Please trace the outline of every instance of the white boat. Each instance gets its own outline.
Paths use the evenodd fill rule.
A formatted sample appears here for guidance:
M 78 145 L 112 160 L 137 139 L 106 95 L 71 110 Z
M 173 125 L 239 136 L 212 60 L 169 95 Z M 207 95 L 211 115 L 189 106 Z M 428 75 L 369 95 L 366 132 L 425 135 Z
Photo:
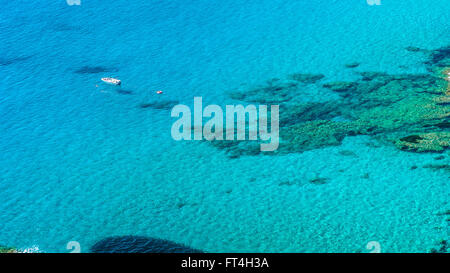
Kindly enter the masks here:
M 121 85 L 121 81 L 118 79 L 112 78 L 106 77 L 108 78 L 102 78 L 101 80 L 106 83 L 116 85 Z

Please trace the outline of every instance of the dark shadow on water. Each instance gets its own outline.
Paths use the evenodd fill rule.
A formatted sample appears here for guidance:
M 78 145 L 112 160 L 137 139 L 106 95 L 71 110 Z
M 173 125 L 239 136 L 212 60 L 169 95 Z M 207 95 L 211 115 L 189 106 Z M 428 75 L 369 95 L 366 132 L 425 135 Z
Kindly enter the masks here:
M 127 95 L 132 95 L 133 93 L 133 91 L 129 90 L 118 89 L 117 92 L 118 94 Z
M 113 67 L 95 66 L 84 66 L 74 71 L 77 74 L 93 74 L 109 72 L 117 72 L 118 70 L 118 69 Z
M 203 251 L 191 248 L 187 246 L 170 241 L 166 240 L 148 237 L 140 236 L 116 236 L 103 239 L 92 246 L 90 250 L 94 253 L 202 253 Z
M 74 31 L 79 29 L 81 28 L 77 26 L 64 23 L 53 23 L 55 24 L 50 24 L 49 28 L 50 28 L 55 31 L 60 32 Z
M 24 56 L 24 57 L 6 58 L 0 58 L 0 66 L 6 66 L 14 64 L 20 62 L 25 61 L 31 58 L 33 56 Z
M 140 104 L 139 107 L 139 108 L 146 109 L 148 108 L 160 110 L 169 110 L 171 109 L 176 105 L 180 103 L 177 101 L 167 100 L 169 101 L 153 101 L 145 103 Z

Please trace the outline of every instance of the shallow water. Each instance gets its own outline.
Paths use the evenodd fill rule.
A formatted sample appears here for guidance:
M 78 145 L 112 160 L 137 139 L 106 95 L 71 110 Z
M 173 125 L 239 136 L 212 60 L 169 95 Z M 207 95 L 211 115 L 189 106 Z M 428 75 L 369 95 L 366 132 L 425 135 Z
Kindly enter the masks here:
M 273 78 L 283 78 L 292 73 L 323 73 L 329 81 L 356 78 L 354 71 L 382 71 L 392 73 L 426 73 L 423 54 L 404 50 L 409 46 L 431 49 L 449 45 L 448 0 L 426 0 L 382 1 L 382 6 L 368 6 L 365 0 L 259 1 L 232 2 L 228 1 L 116 1 L 82 0 L 82 6 L 69 6 L 62 0 L 51 3 L 0 0 L 4 12 L 0 12 L 0 131 L 0 244 L 22 248 L 36 247 L 43 252 L 66 252 L 67 241 L 79 241 L 83 252 L 105 237 L 131 235 L 165 239 L 207 252 L 367 252 L 365 246 L 370 241 L 379 241 L 383 252 L 427 252 L 448 236 L 447 218 L 436 214 L 449 209 L 449 173 L 420 167 L 436 161 L 436 154 L 407 153 L 365 136 L 346 137 L 342 145 L 277 156 L 243 156 L 231 160 L 224 152 L 204 142 L 176 142 L 171 138 L 170 128 L 174 120 L 167 109 L 140 105 L 162 99 L 191 105 L 194 96 L 202 96 L 205 104 L 237 103 L 229 98 L 229 91 L 249 88 Z M 300 99 L 306 102 L 329 100 L 330 93 L 310 87 Z M 122 93 L 115 87 L 102 85 L 99 79 L 105 76 L 118 76 L 123 82 Z M 327 183 L 319 186 L 308 181 L 318 177 L 328 178 Z M 359 68 L 347 69 L 344 64 L 360 62 Z M 450 159 L 447 151 L 442 162 L 448 164 Z M 163 97 L 156 95 L 155 90 L 164 90 Z

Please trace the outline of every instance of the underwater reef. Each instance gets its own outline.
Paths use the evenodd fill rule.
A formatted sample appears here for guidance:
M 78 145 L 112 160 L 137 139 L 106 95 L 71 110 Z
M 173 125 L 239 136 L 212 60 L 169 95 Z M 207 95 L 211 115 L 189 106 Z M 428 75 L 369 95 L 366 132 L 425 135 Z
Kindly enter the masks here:
M 401 150 L 411 152 L 442 152 L 450 147 L 450 85 L 449 81 L 450 65 L 450 46 L 432 50 L 409 47 L 405 49 L 414 54 L 423 54 L 424 60 L 428 73 L 418 74 L 391 74 L 375 71 L 355 72 L 359 79 L 353 81 L 327 81 L 323 74 L 305 74 L 299 73 L 288 75 L 286 79 L 272 79 L 260 86 L 244 90 L 230 92 L 229 96 L 233 99 L 247 103 L 274 104 L 280 105 L 280 145 L 277 151 L 263 154 L 279 154 L 299 152 L 330 146 L 340 145 L 345 136 L 368 135 L 383 143 L 393 145 Z M 229 156 L 234 158 L 243 155 L 255 155 L 260 153 L 254 149 L 259 145 L 254 141 L 211 141 L 215 147 L 225 150 Z M 302 97 L 302 88 L 308 85 L 315 85 L 319 88 L 338 95 L 339 99 L 329 101 L 304 103 L 295 98 Z M 357 66 L 356 62 L 346 67 Z
M 443 239 L 439 243 L 439 247 L 437 248 L 432 248 L 430 251 L 430 253 L 449 253 L 450 249 L 450 245 L 448 241 Z
M 0 254 L 13 253 L 19 253 L 19 251 L 15 248 L 10 247 L 0 246 Z
M 202 251 L 191 248 L 187 246 L 166 240 L 141 236 L 116 236 L 103 239 L 92 246 L 90 250 L 94 253 L 202 253 Z

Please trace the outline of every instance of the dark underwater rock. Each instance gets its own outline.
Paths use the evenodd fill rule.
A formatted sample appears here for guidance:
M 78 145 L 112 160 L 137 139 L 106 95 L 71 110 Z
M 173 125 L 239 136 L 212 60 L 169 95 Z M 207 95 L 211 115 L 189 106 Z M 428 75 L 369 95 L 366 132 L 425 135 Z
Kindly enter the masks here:
M 436 127 L 443 129 L 449 129 L 450 127 L 450 122 L 448 121 L 445 121 L 435 124 Z
M 0 66 L 6 66 L 14 64 L 20 62 L 25 61 L 31 58 L 33 56 L 24 56 L 24 57 L 6 58 L 0 58 Z
M 182 201 L 179 201 L 176 205 L 177 208 L 180 209 L 186 206 L 188 204 Z
M 297 124 L 290 126 L 280 128 L 280 136 L 282 140 L 279 149 L 285 152 L 302 152 L 308 150 L 325 147 L 326 146 L 335 146 L 340 145 L 343 139 L 347 136 L 352 136 L 365 133 L 363 128 L 352 122 L 338 122 L 327 120 L 317 120 Z
M 356 62 L 352 62 L 352 63 L 345 64 L 345 67 L 348 68 L 355 68 L 361 65 L 359 64 L 361 63 Z
M 81 28 L 78 26 L 72 25 L 65 23 L 60 22 L 56 23 L 52 23 L 48 25 L 48 28 L 54 30 L 54 31 L 63 32 L 79 30 Z
M 258 141 L 244 140 L 240 141 L 236 140 L 227 140 L 215 140 L 209 141 L 213 146 L 221 150 L 225 151 L 227 156 L 232 159 L 241 157 L 242 156 L 255 156 L 261 154 L 261 149 L 260 142 Z M 271 154 L 273 153 L 268 153 Z
M 439 170 L 450 171 L 450 165 L 448 164 L 427 164 L 422 167 L 424 168 L 432 169 L 436 170 Z
M 400 139 L 402 141 L 404 141 L 412 143 L 417 143 L 421 140 L 423 140 L 423 138 L 417 135 L 410 135 L 412 136 L 408 136 Z
M 96 253 L 202 253 L 201 250 L 194 249 L 187 246 L 170 241 L 166 240 L 141 236 L 118 236 L 114 237 L 109 237 L 102 240 L 94 244 L 91 248 L 91 252 Z
M 446 210 L 446 211 L 438 213 L 435 215 L 442 216 L 446 216 L 450 215 L 450 210 Z
M 348 150 L 340 150 L 342 151 L 337 152 L 341 155 L 345 156 L 358 157 L 357 154 L 352 151 Z
M 417 47 L 411 46 L 409 46 L 405 48 L 407 51 L 414 52 L 419 52 L 423 50 Z
M 144 103 L 140 104 L 139 107 L 144 109 L 148 108 L 160 110 L 169 110 L 171 109 L 176 105 L 180 103 L 177 101 L 150 101 L 152 102 Z
M 214 146 L 218 148 L 225 149 L 230 149 L 238 145 L 239 145 L 239 141 L 235 140 L 213 140 L 209 142 Z
M 450 245 L 447 240 L 443 239 L 439 242 L 439 248 L 432 248 L 430 251 L 430 253 L 449 253 L 450 247 Z
M 446 148 L 450 147 L 450 132 L 432 132 L 430 133 L 426 133 L 418 135 L 412 135 L 407 137 L 402 138 L 395 142 L 395 144 L 399 149 L 408 151 L 421 152 L 443 152 Z
M 433 65 L 439 67 L 445 67 L 450 66 L 450 46 L 446 46 L 448 47 L 444 47 L 431 51 L 429 58 L 430 59 L 424 63 L 428 65 Z
M 295 73 L 297 74 L 291 74 L 289 77 L 290 79 L 301 82 L 307 84 L 313 84 L 322 79 L 326 76 L 322 74 L 308 74 L 310 73 L 305 74 L 299 73 Z
M 332 101 L 333 102 L 317 103 L 312 103 L 298 104 L 280 107 L 280 126 L 286 126 L 296 124 L 301 122 L 317 120 L 327 120 L 342 115 L 343 113 L 340 108 L 340 103 Z
M 438 105 L 445 106 L 450 106 L 450 102 L 437 102 Z
M 117 92 L 118 94 L 129 95 L 133 94 L 133 91 L 129 90 L 117 89 Z
M 324 84 L 323 87 L 330 89 L 333 91 L 338 92 L 350 92 L 356 90 L 358 83 L 356 82 L 348 82 L 341 81 L 337 82 L 332 82 Z
M 329 178 L 316 177 L 318 178 L 310 179 L 309 181 L 311 184 L 320 185 L 326 184 L 329 180 Z
M 298 83 L 292 82 L 284 82 L 279 81 L 270 84 L 245 91 L 238 91 L 230 93 L 230 97 L 233 99 L 238 100 L 250 102 L 256 102 L 264 104 L 277 104 L 289 101 L 294 97 L 298 91 Z
M 227 151 L 227 153 L 228 157 L 233 158 L 238 158 L 242 156 L 255 156 L 260 154 L 261 153 L 261 149 L 260 144 L 254 141 L 237 141 L 238 145 L 231 146 Z
M 74 71 L 74 73 L 79 74 L 93 74 L 111 72 L 116 72 L 119 70 L 116 68 L 100 66 L 84 66 Z
M 374 80 L 389 81 L 393 79 L 393 76 L 388 74 L 384 72 L 373 72 L 370 71 L 366 72 L 360 72 L 358 73 L 362 76 L 362 80 L 365 81 L 370 81 Z
M 297 180 L 285 180 L 287 181 L 282 181 L 277 185 L 282 186 L 288 186 L 297 185 L 301 184 L 301 181 Z

